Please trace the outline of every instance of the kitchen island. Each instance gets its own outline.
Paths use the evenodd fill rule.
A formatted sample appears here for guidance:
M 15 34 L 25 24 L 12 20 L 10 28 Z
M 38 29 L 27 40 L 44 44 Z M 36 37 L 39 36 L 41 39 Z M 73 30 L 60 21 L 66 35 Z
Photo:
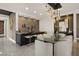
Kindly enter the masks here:
M 57 41 L 52 40 L 54 39 L 48 38 L 47 39 L 45 38 L 41 39 L 43 38 L 40 39 L 39 37 L 36 41 L 35 39 L 35 55 L 40 56 L 71 56 L 72 54 L 72 36 L 66 36 Z

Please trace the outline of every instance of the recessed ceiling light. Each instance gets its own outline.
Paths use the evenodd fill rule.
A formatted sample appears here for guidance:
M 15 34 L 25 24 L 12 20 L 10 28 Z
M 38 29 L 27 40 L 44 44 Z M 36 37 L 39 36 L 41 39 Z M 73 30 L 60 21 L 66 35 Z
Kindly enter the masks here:
M 42 15 L 42 13 L 39 14 Z
M 60 11 L 60 9 L 57 10 Z
M 30 8 L 26 7 L 25 9 L 28 10 Z
M 1 55 L 3 53 L 1 52 L 0 52 Z
M 37 11 L 34 11 L 34 13 L 37 13 Z

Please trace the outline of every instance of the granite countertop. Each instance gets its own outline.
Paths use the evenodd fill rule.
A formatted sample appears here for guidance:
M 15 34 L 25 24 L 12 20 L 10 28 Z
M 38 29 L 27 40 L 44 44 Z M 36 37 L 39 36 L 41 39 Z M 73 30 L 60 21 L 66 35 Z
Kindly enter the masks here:
M 55 41 L 55 40 L 50 39 L 52 38 L 44 38 L 44 40 L 39 39 L 35 39 L 46 43 L 52 43 L 53 44 L 57 42 L 63 41 L 67 41 L 62 39 L 66 38 L 64 36 L 63 38 L 59 38 L 61 39 Z
M 29 32 L 16 32 L 16 34 L 22 34 L 27 33 Z
M 30 34 L 28 33 L 35 34 L 46 34 L 46 32 L 42 32 L 40 31 L 38 32 L 16 32 L 16 34 Z

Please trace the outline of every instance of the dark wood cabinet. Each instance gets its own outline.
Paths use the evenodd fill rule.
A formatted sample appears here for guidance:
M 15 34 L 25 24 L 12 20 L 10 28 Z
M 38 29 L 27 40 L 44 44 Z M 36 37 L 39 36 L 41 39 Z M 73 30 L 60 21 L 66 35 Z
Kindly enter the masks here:
M 16 33 L 16 43 L 20 45 L 20 46 L 34 42 L 35 42 L 35 39 L 37 39 L 37 35 L 42 34 L 46 34 L 46 32 L 38 32 L 32 33 L 34 32 L 31 32 L 27 33 Z
M 4 21 L 1 21 L 0 19 L 0 34 L 4 34 Z
M 29 37 L 28 39 L 27 34 L 16 34 L 16 43 L 21 46 L 24 45 L 34 42 L 36 38 L 35 36 L 29 36 Z
M 16 34 L 16 43 L 20 45 L 21 46 L 29 43 L 29 39 L 28 38 L 24 38 L 26 37 L 22 34 Z

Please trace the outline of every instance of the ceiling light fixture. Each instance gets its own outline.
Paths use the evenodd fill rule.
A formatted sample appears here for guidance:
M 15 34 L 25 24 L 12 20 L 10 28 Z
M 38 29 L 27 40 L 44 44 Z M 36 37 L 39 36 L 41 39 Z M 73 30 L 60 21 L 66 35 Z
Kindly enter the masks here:
M 30 8 L 26 7 L 25 9 L 28 10 Z
M 42 13 L 39 14 L 42 15 Z
M 34 13 L 37 13 L 37 11 L 34 11 Z
M 3 53 L 1 52 L 0 52 L 1 55 Z

